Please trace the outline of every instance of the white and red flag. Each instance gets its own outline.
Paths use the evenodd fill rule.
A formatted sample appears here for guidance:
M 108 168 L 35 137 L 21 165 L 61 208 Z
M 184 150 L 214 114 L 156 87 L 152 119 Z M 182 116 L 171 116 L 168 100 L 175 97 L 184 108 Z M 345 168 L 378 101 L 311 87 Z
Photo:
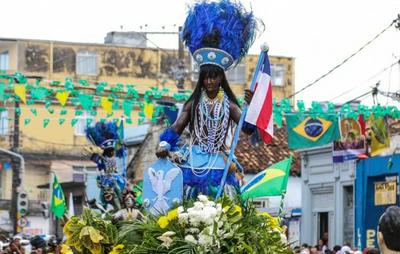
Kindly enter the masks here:
M 258 70 L 256 70 L 257 74 L 257 80 L 254 91 L 254 94 L 250 104 L 244 121 L 257 127 L 262 138 L 265 143 L 267 143 L 271 141 L 273 137 L 273 117 L 272 94 L 272 90 L 271 75 L 270 64 L 267 52 L 264 52 L 265 55 L 263 61 Z

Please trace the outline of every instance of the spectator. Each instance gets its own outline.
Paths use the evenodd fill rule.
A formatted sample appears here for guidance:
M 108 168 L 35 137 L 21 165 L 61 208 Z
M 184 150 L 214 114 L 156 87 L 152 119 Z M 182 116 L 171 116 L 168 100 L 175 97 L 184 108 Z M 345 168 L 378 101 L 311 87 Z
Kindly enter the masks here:
M 389 206 L 386 210 L 381 217 L 378 224 L 378 243 L 382 254 L 400 254 L 400 207 L 396 206 Z
M 341 254 L 352 254 L 354 253 L 350 247 L 345 245 L 345 247 L 344 245 L 341 249 Z
M 318 245 L 311 247 L 310 252 L 310 254 L 319 254 L 319 252 Z
M 14 254 L 23 254 L 25 253 L 24 249 L 21 245 L 20 241 L 22 240 L 22 237 L 18 235 L 15 235 L 9 246 L 9 251 L 7 252 Z
M 376 248 L 369 248 L 366 252 L 366 254 L 379 254 L 380 253 L 378 249 Z
M 342 247 L 338 245 L 337 245 L 333 247 L 332 253 L 335 254 L 339 254 Z

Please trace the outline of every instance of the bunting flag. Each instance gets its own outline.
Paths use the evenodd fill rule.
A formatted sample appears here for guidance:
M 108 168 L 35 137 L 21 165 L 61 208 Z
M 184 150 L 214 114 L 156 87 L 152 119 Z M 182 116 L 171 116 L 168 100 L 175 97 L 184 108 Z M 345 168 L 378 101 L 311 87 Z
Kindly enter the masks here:
M 254 94 L 250 104 L 248 108 L 245 120 L 248 123 L 257 127 L 260 135 L 264 142 L 267 143 L 271 141 L 273 137 L 273 118 L 272 93 L 271 72 L 270 68 L 270 64 L 267 52 L 265 52 L 264 61 L 259 70 L 256 70 L 257 80 L 255 85 Z
M 24 84 L 16 84 L 14 87 L 14 92 L 20 99 L 23 103 L 26 103 L 26 88 Z
M 307 148 L 324 145 L 336 140 L 340 139 L 340 134 L 338 121 L 338 117 L 335 115 L 323 117 L 317 117 L 313 118 L 309 116 L 305 116 L 302 114 L 287 114 L 286 119 L 288 138 L 289 148 L 294 149 Z
M 106 97 L 102 97 L 101 100 L 101 105 L 103 109 L 108 113 L 106 114 L 111 114 L 113 111 L 112 106 L 113 108 L 113 103 Z
M 3 101 L 4 99 L 5 90 L 5 86 L 4 83 L 0 83 L 0 101 Z
M 58 218 L 62 218 L 64 214 L 66 209 L 66 205 L 64 193 L 60 185 L 56 176 L 55 174 L 54 176 L 52 190 L 51 209 L 54 215 Z
M 151 119 L 153 115 L 154 109 L 154 104 L 153 104 L 146 102 L 144 104 L 144 116 L 145 114 L 146 118 Z
M 365 123 L 361 114 L 358 119 L 348 118 L 344 118 L 340 120 L 340 127 L 341 139 L 333 142 L 333 163 L 340 163 L 348 160 L 352 160 L 357 159 L 360 154 L 366 153 L 365 130 Z
M 255 198 L 259 197 L 272 196 L 281 196 L 286 190 L 291 167 L 292 157 L 289 158 L 272 165 L 263 171 L 259 173 L 251 180 L 245 185 L 241 189 L 241 195 L 243 199 Z
M 55 96 L 59 102 L 61 106 L 65 106 L 68 99 L 70 93 L 67 91 L 63 91 L 61 92 L 57 92 Z
M 370 133 L 369 134 L 371 138 L 371 156 L 376 156 L 387 150 L 390 146 L 390 137 L 388 128 L 387 119 L 384 117 L 375 117 L 373 114 L 367 121 L 366 131 Z

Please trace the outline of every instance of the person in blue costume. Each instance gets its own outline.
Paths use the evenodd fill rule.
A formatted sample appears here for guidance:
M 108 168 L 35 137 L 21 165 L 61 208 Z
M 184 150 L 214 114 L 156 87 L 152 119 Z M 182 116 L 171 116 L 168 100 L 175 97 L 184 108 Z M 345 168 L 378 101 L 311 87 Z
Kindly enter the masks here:
M 165 130 L 160 137 L 160 143 L 155 154 L 161 158 L 172 156 L 183 172 L 184 185 L 183 190 L 185 199 L 194 199 L 200 194 L 211 196 L 215 195 L 221 182 L 225 162 L 224 153 L 229 152 L 229 145 L 227 139 L 229 129 L 239 122 L 241 110 L 237 100 L 228 83 L 225 72 L 229 68 L 236 65 L 247 52 L 255 37 L 258 22 L 251 12 L 246 12 L 241 4 L 225 0 L 217 2 L 202 1 L 194 5 L 190 10 L 184 26 L 182 35 L 184 43 L 188 46 L 193 58 L 200 67 L 198 82 L 191 96 L 185 103 L 181 114 L 174 124 Z M 225 194 L 232 198 L 239 192 L 239 182 L 234 172 L 229 172 L 224 190 Z M 189 143 L 179 147 L 178 142 L 181 134 L 188 126 L 190 137 Z M 250 103 L 253 93 L 245 89 L 245 102 Z M 245 123 L 242 129 L 245 133 L 250 134 L 255 130 Z
M 112 205 L 114 210 L 119 210 L 121 207 L 122 191 L 124 190 L 126 183 L 125 179 L 118 173 L 116 155 L 123 154 L 118 150 L 116 154 L 116 144 L 119 139 L 118 132 L 118 128 L 116 124 L 112 122 L 97 122 L 95 126 L 86 128 L 86 136 L 93 144 L 99 147 L 103 150 L 102 154 L 93 152 L 90 158 L 93 162 L 95 162 L 100 173 L 96 178 L 97 184 L 100 189 L 100 199 L 104 208 L 106 208 L 108 204 Z

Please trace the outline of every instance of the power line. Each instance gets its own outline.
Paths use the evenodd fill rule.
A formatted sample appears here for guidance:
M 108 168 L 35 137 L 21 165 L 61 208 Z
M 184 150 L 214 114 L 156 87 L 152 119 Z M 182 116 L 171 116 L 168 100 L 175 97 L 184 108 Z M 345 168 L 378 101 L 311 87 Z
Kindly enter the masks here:
M 371 80 L 375 78 L 389 69 L 391 69 L 394 65 L 399 64 L 400 67 L 400 60 L 397 61 L 386 67 L 379 72 L 375 74 L 366 80 L 359 84 L 351 88 L 329 100 L 330 101 L 332 101 L 339 98 L 348 93 L 354 90 L 360 86 Z
M 298 94 L 317 83 L 319 81 L 327 76 L 340 67 L 356 55 L 366 47 L 374 41 L 381 35 L 385 32 L 394 24 L 400 20 L 400 15 L 399 17 L 391 22 L 389 26 L 388 26 L 379 33 L 372 39 L 366 43 L 360 48 L 355 52 L 338 64 L 330 70 L 315 80 L 298 91 L 294 93 L 287 97 L 289 99 Z
M 351 100 L 348 101 L 344 104 L 347 104 L 363 97 L 370 94 L 371 93 L 373 92 L 371 91 L 369 91 L 365 93 L 356 97 Z

